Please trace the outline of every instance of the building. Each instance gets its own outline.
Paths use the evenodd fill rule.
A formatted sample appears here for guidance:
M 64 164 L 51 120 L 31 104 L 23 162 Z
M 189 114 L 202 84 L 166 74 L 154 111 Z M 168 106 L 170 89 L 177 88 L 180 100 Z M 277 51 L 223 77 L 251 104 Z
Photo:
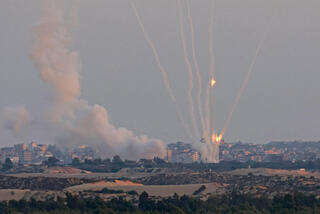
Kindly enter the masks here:
M 36 148 L 37 151 L 42 155 L 43 155 L 47 152 L 48 146 L 48 145 L 43 144 L 39 144 Z
M 200 160 L 200 153 L 195 151 L 192 155 L 192 161 L 195 162 L 199 162 Z
M 38 145 L 36 142 L 32 142 L 28 145 L 28 149 L 32 151 L 39 146 Z
M 178 142 L 174 144 L 169 144 L 167 147 L 167 160 L 168 162 L 181 163 L 186 163 L 199 162 L 200 160 L 200 153 L 192 148 L 191 144 L 186 144 L 182 142 Z
M 20 153 L 27 150 L 27 145 L 25 144 L 15 144 L 14 147 L 15 152 Z
M 19 153 L 19 163 L 24 164 L 28 164 L 32 162 L 33 158 L 32 152 L 28 151 L 23 151 Z

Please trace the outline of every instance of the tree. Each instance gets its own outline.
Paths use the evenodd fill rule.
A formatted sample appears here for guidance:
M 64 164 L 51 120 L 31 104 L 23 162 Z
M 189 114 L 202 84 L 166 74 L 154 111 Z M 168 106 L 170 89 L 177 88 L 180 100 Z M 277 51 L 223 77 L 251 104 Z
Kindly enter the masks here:
M 115 155 L 112 160 L 112 163 L 117 164 L 122 164 L 123 162 L 119 155 Z
M 207 186 L 203 185 L 193 193 L 193 195 L 197 195 L 204 191 L 206 188 L 206 187 Z
M 78 158 L 73 158 L 72 160 L 72 164 L 73 166 L 77 166 L 80 165 L 80 159 Z
M 118 155 L 117 155 L 113 157 L 111 169 L 112 172 L 117 172 L 122 169 L 125 165 L 125 164 Z
M 130 190 L 132 191 L 128 191 L 127 194 L 132 195 L 138 195 L 138 193 L 134 190 Z
M 106 159 L 104 159 L 103 162 L 105 164 L 110 164 L 111 162 L 112 161 L 108 158 Z
M 153 159 L 156 164 L 159 165 L 166 165 L 166 162 L 162 159 L 158 157 L 154 157 L 154 159 Z
M 139 198 L 139 205 L 138 205 L 140 210 L 145 211 L 153 211 L 151 210 L 155 209 L 155 204 L 153 200 L 149 199 L 149 197 L 148 193 L 144 191 L 145 192 L 142 192 Z
M 14 165 L 13 164 L 10 158 L 6 158 L 5 161 L 5 162 L 2 167 L 2 171 L 7 171 L 13 168 Z
M 102 163 L 102 159 L 100 158 L 96 158 L 98 159 L 94 159 L 93 162 L 94 165 L 101 165 Z
M 55 157 L 49 157 L 47 161 L 47 164 L 50 168 L 51 166 L 55 166 L 61 161 Z

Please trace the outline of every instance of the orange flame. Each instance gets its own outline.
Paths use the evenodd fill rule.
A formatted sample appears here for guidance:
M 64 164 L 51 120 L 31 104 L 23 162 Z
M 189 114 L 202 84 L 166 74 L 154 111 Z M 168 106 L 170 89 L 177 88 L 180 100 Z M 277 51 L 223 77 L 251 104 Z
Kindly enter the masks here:
M 212 88 L 213 88 L 216 83 L 216 80 L 213 78 L 212 77 L 210 84 Z
M 219 134 L 212 134 L 212 143 L 221 143 L 223 136 L 222 134 L 218 135 Z

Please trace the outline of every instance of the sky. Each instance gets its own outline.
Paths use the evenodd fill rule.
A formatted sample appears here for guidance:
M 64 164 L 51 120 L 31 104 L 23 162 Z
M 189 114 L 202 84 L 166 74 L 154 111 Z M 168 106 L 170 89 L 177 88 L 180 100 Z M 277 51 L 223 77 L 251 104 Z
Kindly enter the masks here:
M 197 1 L 191 0 L 191 10 L 195 27 L 195 45 L 201 73 L 204 82 L 208 80 L 209 64 L 209 30 L 210 12 L 214 12 L 214 40 L 216 85 L 214 89 L 215 98 L 214 109 L 216 117 L 216 125 L 220 131 L 226 120 L 238 91 L 251 63 L 254 54 L 263 35 L 268 32 L 256 62 L 253 73 L 230 123 L 230 127 L 224 137 L 227 142 L 241 141 L 255 143 L 264 143 L 281 140 L 319 140 L 320 126 L 319 72 L 320 28 L 318 23 L 320 3 L 318 0 L 273 0 L 269 1 L 243 0 L 216 0 L 214 11 L 210 11 L 210 0 Z M 190 142 L 175 112 L 175 107 L 167 93 L 162 81 L 161 74 L 150 49 L 143 36 L 128 0 L 78 0 L 78 13 L 77 24 L 72 30 L 72 49 L 78 52 L 81 62 L 81 99 L 87 100 L 89 104 L 99 104 L 107 109 L 109 118 L 116 127 L 124 127 L 139 135 L 144 135 L 170 143 L 180 140 Z M 0 2 L 0 100 L 1 120 L 5 121 L 12 108 L 23 105 L 30 113 L 31 123 L 35 128 L 23 131 L 18 137 L 8 130 L 9 123 L 0 128 L 0 146 L 23 142 L 27 143 L 32 140 L 43 143 L 54 143 L 55 131 L 44 122 L 46 112 L 54 98 L 54 90 L 42 80 L 31 58 L 31 54 L 35 44 L 34 27 L 40 21 L 42 0 L 28 0 L 28 2 L 17 0 L 5 0 Z M 186 122 L 190 126 L 189 108 L 187 98 L 188 79 L 179 32 L 179 23 L 176 0 L 135 0 L 135 4 L 158 51 L 161 60 L 168 73 L 170 83 Z M 190 54 L 190 35 L 186 25 L 188 50 Z

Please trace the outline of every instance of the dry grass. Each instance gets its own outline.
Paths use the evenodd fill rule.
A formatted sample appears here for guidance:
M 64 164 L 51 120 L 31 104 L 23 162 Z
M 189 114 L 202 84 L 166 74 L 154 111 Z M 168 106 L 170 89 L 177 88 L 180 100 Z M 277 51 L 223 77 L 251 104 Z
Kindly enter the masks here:
M 166 197 L 174 195 L 175 192 L 179 195 L 191 195 L 198 189 L 203 185 L 205 185 L 206 189 L 203 193 L 212 193 L 217 191 L 219 186 L 215 183 L 203 184 L 178 185 L 149 185 L 147 186 L 139 184 L 130 185 L 128 184 L 118 184 L 110 182 L 98 182 L 96 183 L 86 184 L 70 187 L 65 190 L 74 192 L 85 191 L 97 191 L 101 190 L 106 187 L 110 189 L 128 191 L 134 190 L 140 194 L 145 190 L 149 195 L 153 196 L 157 196 Z
M 22 199 L 26 193 L 26 192 L 30 192 L 30 190 L 24 190 L 8 189 L 1 189 L 0 192 L 0 201 L 18 200 Z

